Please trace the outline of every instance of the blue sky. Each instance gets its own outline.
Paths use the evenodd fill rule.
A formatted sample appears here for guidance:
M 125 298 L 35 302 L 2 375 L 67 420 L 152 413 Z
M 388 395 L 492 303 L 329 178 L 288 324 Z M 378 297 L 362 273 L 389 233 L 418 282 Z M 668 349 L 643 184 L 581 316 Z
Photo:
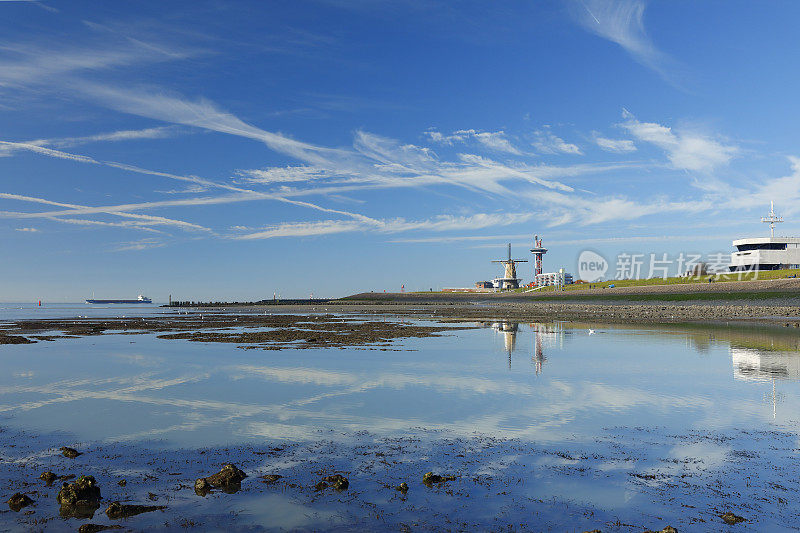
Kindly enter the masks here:
M 544 237 L 546 271 L 562 266 L 573 272 L 579 252 L 591 248 L 613 261 L 618 253 L 729 253 L 734 238 L 769 234 L 759 222 L 773 200 L 786 221 L 777 233 L 800 234 L 800 153 L 796 120 L 800 42 L 795 37 L 800 5 L 794 2 L 468 1 L 295 0 L 278 2 L 0 2 L 0 301 L 78 301 L 90 295 L 127 296 L 143 292 L 157 299 L 261 299 L 277 292 L 286 297 L 335 296 L 356 292 L 465 286 L 500 273 L 489 261 L 504 256 L 507 241 L 525 259 L 534 233 Z M 532 278 L 532 262 L 519 269 L 526 282 Z

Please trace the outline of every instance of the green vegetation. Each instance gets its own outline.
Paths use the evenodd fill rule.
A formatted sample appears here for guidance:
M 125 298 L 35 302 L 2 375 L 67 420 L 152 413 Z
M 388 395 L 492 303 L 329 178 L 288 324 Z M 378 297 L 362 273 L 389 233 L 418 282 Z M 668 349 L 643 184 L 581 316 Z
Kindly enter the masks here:
M 800 269 L 786 269 L 780 270 L 753 272 L 749 273 L 711 274 L 695 277 L 678 277 L 658 278 L 612 280 L 593 283 L 581 283 L 564 286 L 565 291 L 587 291 L 606 288 L 612 285 L 616 287 L 632 287 L 662 285 L 707 284 L 709 277 L 713 277 L 715 283 L 720 282 L 746 281 L 780 279 L 792 276 L 800 277 Z M 553 292 L 555 287 L 546 287 L 533 292 Z M 521 292 L 529 291 L 529 288 L 521 288 L 514 291 Z
M 572 302 L 576 300 L 585 301 L 650 301 L 669 302 L 692 301 L 720 301 L 743 300 L 760 300 L 769 299 L 796 298 L 800 295 L 799 291 L 778 291 L 760 292 L 756 291 L 748 292 L 743 291 L 721 292 L 660 293 L 636 294 L 616 294 L 612 292 L 582 291 L 577 291 L 563 298 Z M 536 293 L 531 293 L 531 299 L 536 300 Z

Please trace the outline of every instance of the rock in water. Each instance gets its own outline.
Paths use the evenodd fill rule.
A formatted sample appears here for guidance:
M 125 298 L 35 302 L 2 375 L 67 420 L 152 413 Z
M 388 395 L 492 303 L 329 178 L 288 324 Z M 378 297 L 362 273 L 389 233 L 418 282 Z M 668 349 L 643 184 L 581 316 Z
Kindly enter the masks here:
M 98 533 L 105 530 L 118 529 L 122 529 L 122 526 L 118 525 L 110 525 L 88 524 L 83 524 L 78 528 L 78 533 Z
M 40 479 L 46 482 L 48 486 L 52 485 L 54 481 L 58 479 L 58 476 L 50 471 L 46 471 L 39 476 L 39 480 Z
M 423 475 L 422 480 L 424 484 L 430 486 L 434 484 L 443 483 L 443 482 L 455 480 L 457 478 L 454 476 L 444 476 L 436 474 L 432 472 L 428 472 Z
M 82 454 L 73 448 L 67 447 L 61 447 L 60 450 L 61 451 L 63 456 L 73 459 Z
M 36 342 L 22 336 L 10 335 L 0 333 L 0 344 L 30 344 Z
M 270 474 L 268 475 L 261 476 L 261 480 L 265 483 L 273 483 L 277 481 L 283 477 L 280 475 L 274 474 Z
M 117 501 L 111 503 L 105 512 L 109 519 L 115 520 L 129 517 L 148 512 L 166 509 L 166 506 L 135 505 L 123 504 Z
M 747 520 L 743 517 L 736 515 L 731 512 L 727 512 L 719 516 L 725 523 L 730 525 L 734 525 L 741 522 L 746 522 Z
M 23 508 L 35 502 L 31 498 L 24 494 L 19 493 L 15 493 L 8 501 L 9 508 L 15 512 L 19 512 Z
M 407 483 L 406 482 L 402 482 L 401 484 L 394 488 L 404 494 L 408 493 L 409 488 Z
M 65 517 L 86 518 L 91 518 L 100 505 L 101 493 L 94 477 L 81 475 L 72 484 L 64 482 L 58 494 L 57 500 L 61 507 L 60 512 L 61 516 Z
M 335 489 L 340 491 L 345 490 L 349 487 L 349 482 L 347 478 L 339 474 L 335 474 L 324 478 L 319 482 L 315 486 L 315 490 L 323 490 L 326 488 L 331 487 Z
M 241 481 L 247 477 L 245 473 L 232 464 L 225 464 L 217 474 L 203 478 L 197 479 L 195 485 L 195 492 L 199 495 L 204 496 L 214 488 L 220 489 L 227 493 L 233 493 L 238 491 L 241 487 Z

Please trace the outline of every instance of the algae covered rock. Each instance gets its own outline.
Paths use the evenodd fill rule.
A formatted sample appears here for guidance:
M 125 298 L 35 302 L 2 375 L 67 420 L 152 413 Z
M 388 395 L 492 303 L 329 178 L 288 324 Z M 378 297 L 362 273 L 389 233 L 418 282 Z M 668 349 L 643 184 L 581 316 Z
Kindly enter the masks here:
M 100 489 L 94 477 L 82 475 L 76 479 L 74 483 L 63 483 L 62 487 L 58 494 L 57 499 L 58 503 L 62 505 L 74 505 L 80 502 L 99 502 L 101 495 Z
M 197 479 L 195 485 L 195 492 L 199 495 L 204 496 L 213 489 L 220 489 L 224 492 L 229 493 L 236 493 L 241 487 L 241 481 L 247 477 L 245 473 L 232 464 L 225 464 L 219 472 L 211 476 Z
M 401 484 L 394 488 L 404 494 L 408 493 L 409 488 L 408 484 L 406 482 L 402 482 Z
M 349 487 L 349 483 L 348 479 L 340 474 L 333 474 L 335 475 L 328 476 L 324 478 L 315 485 L 315 490 L 323 490 L 330 487 L 340 491 L 345 490 Z
M 110 525 L 88 524 L 83 524 L 78 528 L 78 533 L 98 533 L 102 531 L 116 529 L 122 529 L 122 526 L 116 525 Z
M 281 475 L 273 474 L 270 474 L 262 476 L 261 477 L 262 482 L 270 484 L 275 482 L 282 478 L 282 476 Z
M 19 493 L 15 493 L 8 501 L 9 508 L 14 511 L 17 512 L 23 508 L 28 506 L 34 503 L 34 502 L 31 498 L 24 494 Z
M 725 523 L 730 525 L 734 525 L 738 523 L 748 521 L 744 517 L 738 516 L 731 512 L 727 512 L 719 516 Z
M 36 342 L 22 336 L 8 335 L 0 332 L 0 344 L 30 344 Z
M 73 459 L 81 455 L 83 455 L 82 454 L 73 448 L 69 447 L 61 447 L 60 450 L 63 456 Z
M 129 517 L 144 513 L 166 509 L 166 506 L 139 505 L 127 504 L 123 504 L 118 501 L 113 501 L 108 507 L 105 512 L 109 519 L 115 520 Z
M 91 518 L 100 505 L 101 494 L 100 489 L 94 477 L 81 475 L 72 483 L 63 483 L 61 488 L 57 496 L 57 500 L 61 507 L 60 512 L 61 516 L 65 517 L 86 518 Z
M 422 480 L 424 484 L 430 486 L 434 484 L 445 483 L 443 482 L 455 480 L 456 478 L 455 476 L 441 475 L 435 474 L 432 472 L 428 472 L 423 475 Z
M 53 482 L 57 480 L 59 476 L 50 471 L 47 471 L 42 473 L 38 478 L 46 482 L 48 486 L 52 486 Z

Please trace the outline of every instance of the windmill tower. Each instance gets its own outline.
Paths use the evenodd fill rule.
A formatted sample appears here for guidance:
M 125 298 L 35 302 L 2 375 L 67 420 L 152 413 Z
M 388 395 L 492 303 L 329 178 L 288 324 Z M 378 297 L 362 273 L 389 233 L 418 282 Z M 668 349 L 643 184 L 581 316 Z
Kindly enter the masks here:
M 538 235 L 534 235 L 534 247 L 530 250 L 534 257 L 535 264 L 534 279 L 534 283 L 538 283 L 538 276 L 543 273 L 543 269 L 542 264 L 544 255 L 547 251 L 547 249 L 542 247 L 542 240 L 538 238 Z
M 496 260 L 491 262 L 496 263 L 501 263 L 504 267 L 504 273 L 503 277 L 494 279 L 493 283 L 496 288 L 505 289 L 512 289 L 519 288 L 519 286 L 521 279 L 517 278 L 516 269 L 516 263 L 527 262 L 527 260 L 512 259 L 511 252 L 511 245 L 509 242 L 508 247 L 508 258 L 504 260 Z

